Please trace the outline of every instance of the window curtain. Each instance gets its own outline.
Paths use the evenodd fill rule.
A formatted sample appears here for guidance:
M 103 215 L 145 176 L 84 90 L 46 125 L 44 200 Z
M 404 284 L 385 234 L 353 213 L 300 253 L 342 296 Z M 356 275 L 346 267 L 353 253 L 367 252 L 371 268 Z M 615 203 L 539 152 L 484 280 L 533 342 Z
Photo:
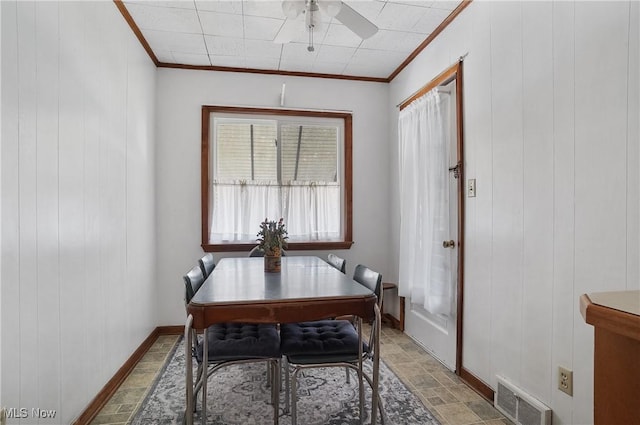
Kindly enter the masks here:
M 400 145 L 400 215 L 399 292 L 400 296 L 410 297 L 412 303 L 421 305 L 432 314 L 450 315 L 452 309 L 453 284 L 450 269 L 452 250 L 443 248 L 443 240 L 449 240 L 449 179 L 448 172 L 449 150 L 449 96 L 440 94 L 434 89 L 418 99 L 400 112 L 398 125 Z
M 283 195 L 283 211 L 282 216 L 287 226 L 290 241 L 301 240 L 307 241 L 328 240 L 337 240 L 340 236 L 340 186 L 337 184 L 309 182 L 293 182 L 282 187 Z
M 282 186 L 276 181 L 264 181 L 215 180 L 212 185 L 211 232 L 210 237 L 212 241 L 251 242 L 256 240 L 259 225 L 266 217 L 273 221 L 283 217 L 291 241 L 300 240 L 309 241 L 338 239 L 340 235 L 340 184 L 309 182 L 292 182 Z

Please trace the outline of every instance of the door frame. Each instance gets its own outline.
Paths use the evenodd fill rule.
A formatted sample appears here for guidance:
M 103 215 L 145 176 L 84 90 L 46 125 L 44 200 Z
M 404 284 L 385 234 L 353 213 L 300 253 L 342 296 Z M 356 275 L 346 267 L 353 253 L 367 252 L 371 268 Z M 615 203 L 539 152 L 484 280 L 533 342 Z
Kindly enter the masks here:
M 457 306 L 456 325 L 457 329 L 456 342 L 456 358 L 455 373 L 464 381 L 486 399 L 493 402 L 495 394 L 492 388 L 469 371 L 464 368 L 463 357 L 463 317 L 464 295 L 464 264 L 465 244 L 464 240 L 465 208 L 465 189 L 466 175 L 464 163 L 463 98 L 463 56 L 453 65 L 446 69 L 400 104 L 397 106 L 402 110 L 415 100 L 439 85 L 456 80 L 456 104 L 457 120 L 458 152 L 460 178 L 458 182 L 458 231 L 459 246 L 457 294 Z
M 459 178 L 457 179 L 458 205 L 458 265 L 456 327 L 456 349 L 455 372 L 458 376 L 463 376 L 463 325 L 464 279 L 464 256 L 465 246 L 464 242 L 465 204 L 464 190 L 465 186 L 464 148 L 463 113 L 463 61 L 461 57 L 455 64 L 446 69 L 399 105 L 401 111 L 414 101 L 434 88 L 448 83 L 455 80 L 456 86 L 456 111 L 457 153 Z

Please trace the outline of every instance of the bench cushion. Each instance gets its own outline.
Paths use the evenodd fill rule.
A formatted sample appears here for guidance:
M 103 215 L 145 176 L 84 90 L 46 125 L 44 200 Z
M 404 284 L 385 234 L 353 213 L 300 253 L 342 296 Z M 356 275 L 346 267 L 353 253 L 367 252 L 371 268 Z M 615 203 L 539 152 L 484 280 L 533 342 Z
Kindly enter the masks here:
M 222 361 L 258 358 L 280 358 L 280 338 L 275 325 L 267 324 L 224 323 L 210 326 L 207 330 L 208 344 L 208 360 L 213 363 Z M 198 345 L 196 352 L 196 360 L 201 363 L 203 350 L 201 340 Z
M 348 320 L 320 320 L 322 321 L 304 322 L 281 325 L 281 339 L 282 353 L 287 356 L 302 357 L 326 357 L 326 360 L 333 359 L 337 361 L 351 359 L 358 356 L 358 332 Z

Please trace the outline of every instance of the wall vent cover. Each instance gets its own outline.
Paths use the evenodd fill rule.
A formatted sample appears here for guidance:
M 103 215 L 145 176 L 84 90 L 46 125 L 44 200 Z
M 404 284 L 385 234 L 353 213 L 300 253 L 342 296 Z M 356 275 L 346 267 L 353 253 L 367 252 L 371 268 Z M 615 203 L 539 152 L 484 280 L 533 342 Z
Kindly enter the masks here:
M 509 419 L 516 424 L 523 425 L 551 425 L 552 418 L 551 409 L 518 387 L 508 381 L 503 377 L 497 375 L 498 383 L 496 394 L 493 405 Z

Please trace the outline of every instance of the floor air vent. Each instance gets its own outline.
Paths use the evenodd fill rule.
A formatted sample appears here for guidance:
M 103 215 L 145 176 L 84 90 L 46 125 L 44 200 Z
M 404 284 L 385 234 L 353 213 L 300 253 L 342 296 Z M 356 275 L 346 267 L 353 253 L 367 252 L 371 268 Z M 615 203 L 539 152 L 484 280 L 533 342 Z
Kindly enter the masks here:
M 495 407 L 512 421 L 516 424 L 527 425 L 551 425 L 551 409 L 502 377 L 497 375 L 498 385 L 494 401 Z

